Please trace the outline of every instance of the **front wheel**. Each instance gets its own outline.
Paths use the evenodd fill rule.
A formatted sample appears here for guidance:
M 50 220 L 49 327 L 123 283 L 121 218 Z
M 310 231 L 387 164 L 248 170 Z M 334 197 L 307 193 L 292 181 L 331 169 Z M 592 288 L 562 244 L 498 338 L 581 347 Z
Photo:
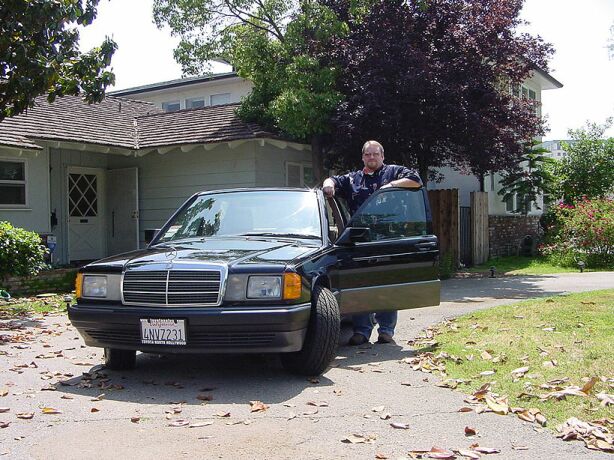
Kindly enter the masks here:
M 326 369 L 333 358 L 339 341 L 340 329 L 340 315 L 337 300 L 329 289 L 319 286 L 314 289 L 310 319 L 304 344 L 301 351 L 281 354 L 281 359 L 283 367 L 294 373 L 311 376 L 319 375 Z
M 104 348 L 105 367 L 112 370 L 130 370 L 135 368 L 136 364 L 136 350 L 127 350 L 111 348 Z

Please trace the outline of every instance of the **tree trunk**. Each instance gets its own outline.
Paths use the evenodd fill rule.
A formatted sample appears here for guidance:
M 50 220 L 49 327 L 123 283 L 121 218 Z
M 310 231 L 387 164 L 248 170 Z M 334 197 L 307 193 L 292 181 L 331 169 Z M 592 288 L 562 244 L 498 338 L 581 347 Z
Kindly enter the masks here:
M 418 172 L 425 188 L 427 187 L 428 181 L 428 175 L 429 167 L 428 162 L 421 159 L 419 159 L 418 164 Z
M 327 172 L 324 166 L 324 159 L 322 149 L 322 145 L 320 137 L 316 135 L 314 135 L 311 142 L 312 156 L 312 164 L 314 180 L 317 185 L 321 185 L 324 180 L 328 177 Z
M 480 187 L 480 192 L 485 192 L 485 175 L 483 172 L 478 174 L 478 178 Z

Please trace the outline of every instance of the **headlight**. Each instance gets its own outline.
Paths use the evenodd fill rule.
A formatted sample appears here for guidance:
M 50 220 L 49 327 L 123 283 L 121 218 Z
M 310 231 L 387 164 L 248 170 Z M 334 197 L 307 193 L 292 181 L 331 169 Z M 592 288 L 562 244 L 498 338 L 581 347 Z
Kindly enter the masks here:
M 84 275 L 83 279 L 82 288 L 82 297 L 100 297 L 102 298 L 107 296 L 107 277 L 98 275 L 96 276 L 92 276 Z
M 250 276 L 247 289 L 247 298 L 257 299 L 266 298 L 281 298 L 281 292 L 282 282 L 280 276 Z

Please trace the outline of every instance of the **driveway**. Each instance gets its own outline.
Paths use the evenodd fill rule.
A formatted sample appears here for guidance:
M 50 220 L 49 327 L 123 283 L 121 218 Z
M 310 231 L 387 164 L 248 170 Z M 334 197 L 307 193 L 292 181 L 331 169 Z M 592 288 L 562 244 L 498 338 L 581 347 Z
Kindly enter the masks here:
M 427 326 L 448 317 L 533 297 L 614 287 L 614 272 L 448 280 L 443 283 L 442 306 L 401 312 L 396 337 L 398 345 L 373 345 L 359 348 L 340 346 L 334 366 L 316 381 L 285 374 L 275 356 L 195 356 L 162 357 L 139 354 L 137 371 L 126 372 L 96 371 L 95 366 L 103 362 L 100 350 L 86 348 L 64 314 L 2 324 L 0 335 L 20 335 L 24 342 L 0 344 L 0 391 L 9 390 L 0 400 L 0 406 L 11 410 L 0 414 L 0 422 L 11 422 L 7 428 L 0 429 L 0 459 L 128 458 L 132 460 L 157 458 L 290 459 L 376 458 L 376 454 L 392 459 L 405 458 L 410 450 L 429 450 L 433 445 L 449 449 L 466 448 L 473 443 L 502 450 L 492 459 L 539 458 L 611 458 L 586 449 L 581 442 L 562 443 L 549 432 L 511 416 L 457 412 L 464 405 L 462 393 L 436 387 L 437 376 L 415 372 L 399 360 L 413 354 L 406 342 Z M 369 443 L 345 443 L 341 441 L 354 433 L 374 439 Z M 476 440 L 464 437 L 464 426 L 475 427 L 482 436 Z M 250 401 L 263 401 L 269 408 L 262 412 L 250 412 Z M 408 423 L 409 429 L 394 429 L 389 423 Z M 193 426 L 168 426 L 179 420 L 189 421 Z M 81 380 L 81 373 L 93 370 L 92 380 Z M 32 419 L 17 419 L 17 413 L 34 413 Z M 43 414 L 43 407 L 58 409 L 60 414 Z M 344 329 L 345 342 L 352 331 Z M 390 413 L 390 420 L 380 418 L 385 413 Z

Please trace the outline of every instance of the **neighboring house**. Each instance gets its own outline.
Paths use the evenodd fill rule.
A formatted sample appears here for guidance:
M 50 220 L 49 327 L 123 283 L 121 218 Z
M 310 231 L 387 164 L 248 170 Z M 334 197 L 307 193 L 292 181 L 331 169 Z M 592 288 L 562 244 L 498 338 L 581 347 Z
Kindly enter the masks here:
M 134 249 L 144 244 L 145 230 L 159 228 L 177 207 L 196 191 L 233 187 L 286 186 L 289 174 L 297 174 L 291 166 L 310 164 L 309 146 L 286 141 L 254 124 L 242 122 L 235 114 L 236 103 L 168 113 L 150 103 L 108 96 L 101 104 L 88 105 L 76 97 L 63 97 L 50 104 L 42 98 L 24 115 L 6 119 L 0 123 L 0 219 L 44 235 L 53 234 L 57 239 L 53 262 L 62 263 L 94 259 Z
M 554 159 L 561 159 L 567 156 L 567 152 L 563 148 L 563 142 L 568 143 L 566 144 L 571 144 L 575 142 L 574 140 L 548 140 L 550 141 L 545 141 L 539 146 L 549 151 L 544 155 Z

